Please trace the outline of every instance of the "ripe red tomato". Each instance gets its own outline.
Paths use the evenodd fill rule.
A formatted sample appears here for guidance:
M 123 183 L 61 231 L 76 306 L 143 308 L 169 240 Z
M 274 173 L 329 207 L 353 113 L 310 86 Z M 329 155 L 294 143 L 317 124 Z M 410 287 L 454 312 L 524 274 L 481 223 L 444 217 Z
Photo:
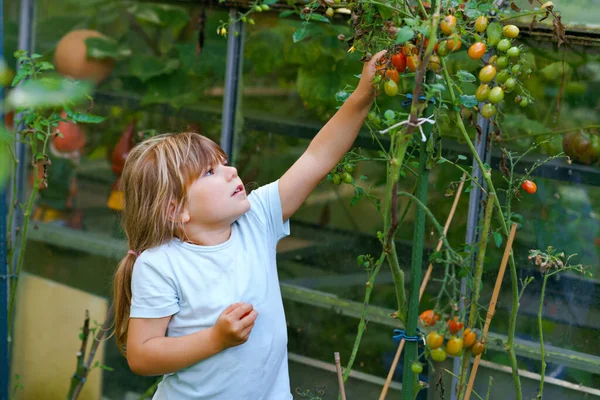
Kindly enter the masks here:
M 452 15 L 446 15 L 442 21 L 440 23 L 440 28 L 444 34 L 449 35 L 455 30 L 456 26 L 456 18 Z
M 399 82 L 399 75 L 398 70 L 397 70 L 394 68 L 390 68 L 386 70 L 386 75 L 389 79 L 393 80 L 396 84 Z
M 398 93 L 398 87 L 396 83 L 392 80 L 389 80 L 385 82 L 384 87 L 385 92 L 387 95 L 392 97 L 397 95 Z
M 424 326 L 432 326 L 436 324 L 439 319 L 439 315 L 432 310 L 427 310 L 423 312 L 422 312 L 419 317 Z
M 446 46 L 448 50 L 453 51 L 457 51 L 461 48 L 462 44 L 462 41 L 460 40 L 460 36 L 456 34 L 451 34 L 448 38 Z
M 532 181 L 528 180 L 524 180 L 521 186 L 523 189 L 525 191 L 530 194 L 532 194 L 536 193 L 537 189 L 537 185 Z
M 476 340 L 476 333 L 474 332 L 469 328 L 465 328 L 465 329 L 463 333 L 463 339 L 464 347 L 467 348 L 471 347 L 474 344 Z
M 492 65 L 487 65 L 481 69 L 479 73 L 479 78 L 482 83 L 488 83 L 492 81 L 496 75 L 496 68 Z
M 468 56 L 473 59 L 476 60 L 480 59 L 485 53 L 486 49 L 486 47 L 484 43 L 480 42 L 476 42 L 469 47 L 468 52 Z
M 415 72 L 419 68 L 421 60 L 415 55 L 411 55 L 407 57 L 407 66 L 410 71 Z
M 441 362 L 445 361 L 447 357 L 447 353 L 442 349 L 441 348 L 437 348 L 430 351 L 430 355 L 432 360 L 437 362 Z
M 444 339 L 444 337 L 437 332 L 436 331 L 432 331 L 427 334 L 426 340 L 427 346 L 431 349 L 436 349 L 442 347 Z
M 452 335 L 456 334 L 462 330 L 463 326 L 463 324 L 456 315 L 453 319 L 447 321 L 447 326 L 448 330 Z
M 452 356 L 456 356 L 460 355 L 463 349 L 463 339 L 455 336 L 453 336 L 447 341 L 445 349 L 447 354 Z
M 485 348 L 485 346 L 481 341 L 477 341 L 472 345 L 471 350 L 471 354 L 475 356 L 482 354 Z
M 406 56 L 400 52 L 401 53 L 394 54 L 392 57 L 392 63 L 399 73 L 403 73 L 406 69 Z
M 475 24 L 475 30 L 480 33 L 484 32 L 487 28 L 488 24 L 488 19 L 484 16 L 480 16 L 476 19 Z

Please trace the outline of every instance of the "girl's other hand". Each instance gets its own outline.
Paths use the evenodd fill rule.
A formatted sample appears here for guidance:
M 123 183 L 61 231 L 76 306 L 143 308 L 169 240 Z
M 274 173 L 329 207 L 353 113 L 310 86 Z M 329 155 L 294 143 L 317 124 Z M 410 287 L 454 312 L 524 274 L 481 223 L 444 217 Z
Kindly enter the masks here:
M 376 94 L 372 82 L 374 78 L 377 71 L 376 66 L 378 62 L 387 52 L 387 50 L 382 50 L 374 55 L 370 60 L 363 65 L 363 67 L 360 81 L 357 88 L 354 93 L 356 93 L 359 97 L 368 99 L 373 100 Z
M 219 317 L 216 323 L 213 327 L 216 337 L 220 344 L 223 350 L 232 347 L 245 343 L 248 339 L 258 314 L 251 304 L 241 303 L 235 303 L 226 308 Z

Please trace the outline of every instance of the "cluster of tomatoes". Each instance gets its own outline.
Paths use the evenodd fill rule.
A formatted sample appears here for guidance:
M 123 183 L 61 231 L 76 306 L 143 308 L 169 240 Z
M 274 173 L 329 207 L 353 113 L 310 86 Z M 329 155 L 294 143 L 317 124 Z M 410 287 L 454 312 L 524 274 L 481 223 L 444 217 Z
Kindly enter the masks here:
M 353 178 L 352 173 L 355 168 L 355 164 L 350 162 L 345 162 L 347 163 L 342 163 L 338 164 L 332 172 L 328 174 L 327 179 L 337 185 L 344 183 L 350 184 L 353 182 Z
M 429 330 L 426 337 L 427 346 L 430 358 L 434 361 L 439 362 L 446 360 L 447 356 L 460 356 L 467 348 L 474 357 L 484 352 L 485 346 L 483 342 L 477 338 L 477 331 L 467 327 L 463 330 L 464 324 L 456 316 L 448 320 L 444 328 L 439 330 L 435 330 L 436 325 L 439 326 L 440 315 L 432 310 L 426 310 L 420 316 L 420 321 L 423 326 Z M 447 340 L 445 336 L 450 336 Z
M 532 101 L 519 84 L 522 78 L 531 74 L 531 69 L 525 68 L 525 64 L 521 57 L 521 48 L 512 42 L 519 34 L 519 28 L 513 24 L 502 27 L 498 22 L 490 23 L 486 16 L 480 16 L 466 29 L 462 29 L 463 33 L 467 33 L 473 39 L 467 51 L 469 58 L 480 61 L 490 48 L 495 47 L 497 54 L 490 57 L 479 71 L 478 76 L 480 84 L 475 93 L 475 98 L 481 103 L 485 103 L 480 111 L 485 118 L 489 118 L 497 114 L 496 105 L 504 101 L 505 93 L 516 91 L 515 102 L 524 108 Z M 383 81 L 384 91 L 389 96 L 396 96 L 399 91 L 398 85 L 401 74 L 407 71 L 414 72 L 420 67 L 419 49 L 428 45 L 428 39 L 419 35 L 415 41 L 394 47 L 391 58 L 384 57 L 377 67 L 378 73 L 374 82 L 377 86 Z M 426 69 L 436 72 L 441 70 L 441 58 L 461 49 L 464 39 L 460 34 L 457 25 L 457 18 L 450 14 L 445 16 L 440 23 L 440 30 L 444 36 L 439 39 L 428 61 Z

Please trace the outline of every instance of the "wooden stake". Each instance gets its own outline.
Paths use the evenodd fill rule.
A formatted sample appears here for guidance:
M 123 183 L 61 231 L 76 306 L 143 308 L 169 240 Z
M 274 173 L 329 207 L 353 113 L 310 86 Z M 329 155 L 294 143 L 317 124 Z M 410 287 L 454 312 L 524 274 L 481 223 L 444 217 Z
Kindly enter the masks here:
M 336 368 L 338 379 L 339 391 L 340 389 L 340 395 L 342 400 L 346 400 L 343 378 L 341 367 L 340 355 L 339 352 L 335 352 L 334 357 Z
M 396 353 L 379 398 L 379 400 L 385 400 L 390 385 L 400 357 L 404 347 L 405 341 L 401 339 Z M 452 220 L 460 199 L 466 177 L 466 174 L 463 174 L 455 196 L 454 201 L 444 227 L 443 232 L 446 235 Z M 420 288 L 419 299 L 421 299 L 432 273 L 433 264 L 430 263 L 425 274 Z M 436 251 L 440 250 L 444 242 L 440 239 L 437 244 Z
M 508 261 L 512 248 L 513 241 L 516 233 L 517 224 L 513 223 L 508 239 L 498 274 L 487 314 L 482 336 L 482 343 L 485 343 L 486 338 L 492 318 L 495 312 L 498 297 Z M 469 400 L 472 392 L 476 375 L 481 357 L 480 353 L 474 360 L 465 396 L 463 400 Z

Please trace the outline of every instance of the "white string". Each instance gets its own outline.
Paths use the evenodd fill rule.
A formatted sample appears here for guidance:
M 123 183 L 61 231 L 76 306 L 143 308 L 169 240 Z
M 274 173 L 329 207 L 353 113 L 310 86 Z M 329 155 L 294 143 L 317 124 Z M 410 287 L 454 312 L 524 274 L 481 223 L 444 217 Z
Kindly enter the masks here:
M 384 130 L 379 131 L 380 134 L 384 134 L 391 130 L 403 125 L 407 124 L 418 128 L 422 136 L 422 142 L 426 142 L 427 139 L 421 126 L 425 123 L 435 124 L 435 120 L 433 120 L 433 114 L 429 117 L 422 117 L 417 120 L 417 123 L 411 123 L 410 120 L 411 116 L 409 115 L 407 120 L 397 123 L 389 127 Z

